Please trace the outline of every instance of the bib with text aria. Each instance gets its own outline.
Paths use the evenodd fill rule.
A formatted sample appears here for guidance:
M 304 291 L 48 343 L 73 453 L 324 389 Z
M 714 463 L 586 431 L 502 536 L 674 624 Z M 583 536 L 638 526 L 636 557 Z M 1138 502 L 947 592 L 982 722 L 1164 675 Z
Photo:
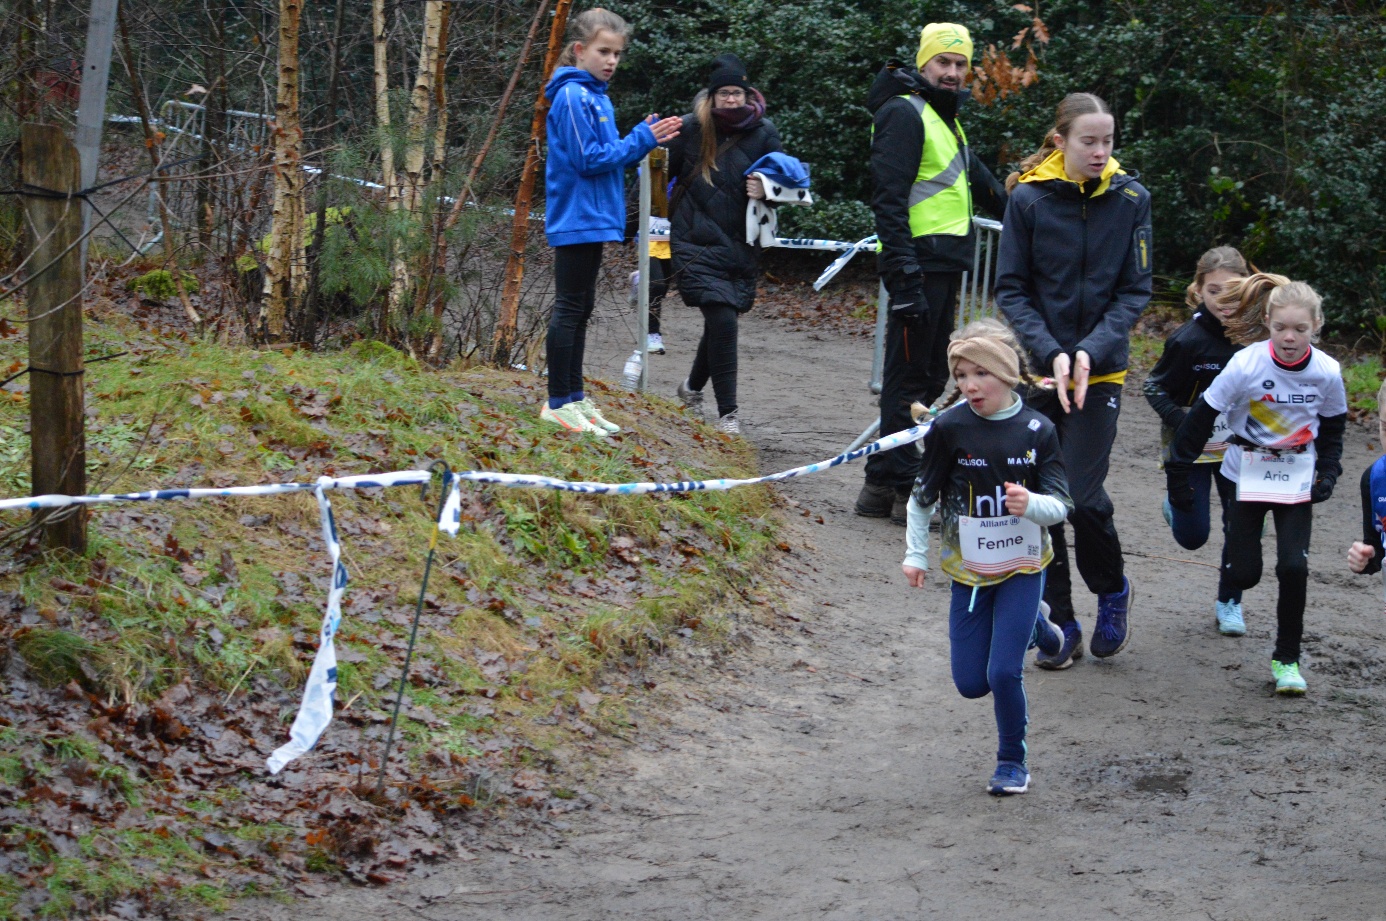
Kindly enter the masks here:
M 1315 453 L 1311 442 L 1302 453 L 1285 453 L 1259 452 L 1243 447 L 1237 496 L 1238 500 L 1282 504 L 1297 504 L 1309 501 L 1315 473 Z
M 1039 524 L 1019 516 L 979 517 L 959 516 L 960 549 L 966 568 L 981 575 L 1005 575 L 1025 568 L 1038 569 L 1042 566 L 1042 530 Z

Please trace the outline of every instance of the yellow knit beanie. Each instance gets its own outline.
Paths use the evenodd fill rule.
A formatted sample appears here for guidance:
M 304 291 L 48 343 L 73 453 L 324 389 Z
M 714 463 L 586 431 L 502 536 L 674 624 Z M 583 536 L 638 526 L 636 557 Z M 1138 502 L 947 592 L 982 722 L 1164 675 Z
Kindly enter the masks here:
M 939 53 L 956 53 L 966 57 L 970 66 L 972 58 L 973 42 L 967 28 L 953 23 L 929 23 L 921 32 L 919 49 L 916 59 L 917 68 L 922 70 L 927 62 Z

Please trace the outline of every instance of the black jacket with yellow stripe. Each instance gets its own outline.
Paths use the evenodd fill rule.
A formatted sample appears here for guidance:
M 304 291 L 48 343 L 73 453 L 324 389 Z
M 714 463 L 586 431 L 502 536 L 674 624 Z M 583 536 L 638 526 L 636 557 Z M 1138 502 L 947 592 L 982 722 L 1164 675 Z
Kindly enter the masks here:
M 1061 152 L 1057 152 L 1021 179 L 1009 198 L 998 255 L 996 301 L 1041 372 L 1048 373 L 1057 354 L 1084 351 L 1091 357 L 1091 376 L 1117 375 L 1128 367 L 1130 330 L 1152 297 L 1152 240 L 1150 195 L 1133 174 L 1124 173 L 1113 159 L 1101 179 L 1079 184 L 1064 178 Z

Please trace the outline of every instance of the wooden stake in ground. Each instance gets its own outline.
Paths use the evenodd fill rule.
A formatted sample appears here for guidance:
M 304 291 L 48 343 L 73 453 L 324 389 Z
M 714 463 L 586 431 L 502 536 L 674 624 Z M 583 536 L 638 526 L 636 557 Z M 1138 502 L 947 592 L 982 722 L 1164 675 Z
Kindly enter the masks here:
M 500 312 L 493 337 L 491 358 L 493 363 L 504 366 L 510 363 L 516 332 L 531 200 L 540 165 L 539 150 L 545 139 L 547 114 L 550 107 L 549 99 L 541 89 L 537 100 L 521 183 L 516 199 L 510 252 L 508 258 Z M 546 84 L 552 75 L 562 48 L 571 0 L 557 0 L 541 86 Z
M 31 396 L 32 494 L 84 494 L 85 476 L 82 308 L 83 271 L 80 241 L 83 230 L 83 202 L 78 198 L 25 196 L 30 276 L 27 291 Z M 29 124 L 22 127 L 23 182 L 31 188 L 69 194 L 81 190 L 78 151 L 58 126 Z M 86 507 L 75 507 L 35 512 L 35 522 L 57 519 L 43 526 L 44 547 L 86 553 Z

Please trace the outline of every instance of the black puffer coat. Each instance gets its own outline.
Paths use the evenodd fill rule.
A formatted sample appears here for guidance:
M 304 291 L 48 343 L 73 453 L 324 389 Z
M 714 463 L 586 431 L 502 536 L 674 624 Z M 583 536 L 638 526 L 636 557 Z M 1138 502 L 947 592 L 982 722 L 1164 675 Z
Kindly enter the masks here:
M 737 135 L 737 142 L 718 154 L 710 185 L 698 172 L 702 141 L 700 125 L 695 115 L 683 115 L 683 131 L 669 146 L 670 176 L 679 180 L 671 204 L 672 278 L 685 302 L 692 306 L 726 304 L 744 313 L 753 306 L 760 271 L 758 249 L 745 241 L 747 203 L 745 171 L 762 156 L 782 150 L 777 130 L 768 119 Z M 730 136 L 718 131 L 719 151 Z

